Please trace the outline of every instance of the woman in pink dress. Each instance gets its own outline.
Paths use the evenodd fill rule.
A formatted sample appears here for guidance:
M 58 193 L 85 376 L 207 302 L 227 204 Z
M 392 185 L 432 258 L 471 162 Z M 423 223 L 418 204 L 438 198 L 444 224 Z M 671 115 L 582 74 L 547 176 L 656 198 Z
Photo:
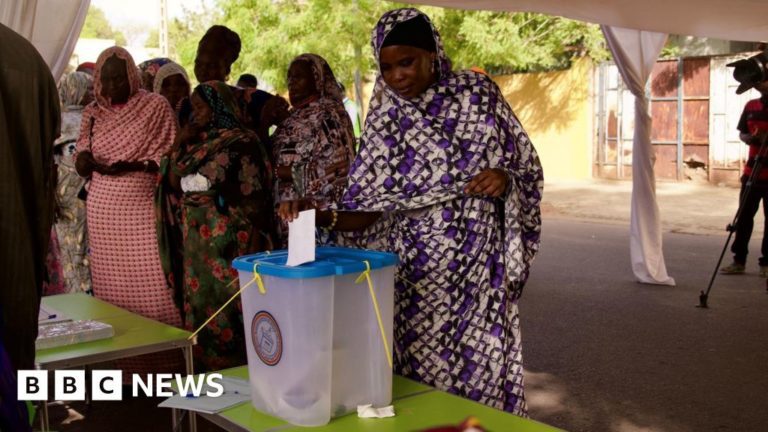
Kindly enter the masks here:
M 141 90 L 139 73 L 130 54 L 123 48 L 113 47 L 102 52 L 98 59 L 94 79 L 94 93 L 96 100 L 84 110 L 77 147 L 78 151 L 76 169 L 81 176 L 91 178 L 87 201 L 87 217 L 91 255 L 93 293 L 96 297 L 138 314 L 175 326 L 181 326 L 181 318 L 172 290 L 168 287 L 160 262 L 155 221 L 154 199 L 159 161 L 171 148 L 177 132 L 177 124 L 173 110 L 162 96 Z M 177 362 L 153 354 L 153 361 L 142 359 L 140 370 L 155 372 L 178 366 Z M 121 363 L 122 367 L 135 368 Z

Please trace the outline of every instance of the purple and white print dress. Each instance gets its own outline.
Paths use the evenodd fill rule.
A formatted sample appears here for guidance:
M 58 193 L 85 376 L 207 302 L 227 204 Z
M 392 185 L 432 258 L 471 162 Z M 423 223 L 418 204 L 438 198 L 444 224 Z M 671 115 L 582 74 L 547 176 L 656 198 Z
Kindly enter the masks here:
M 505 411 L 525 416 L 521 339 L 517 302 L 539 246 L 541 222 L 540 213 L 543 173 L 536 151 L 496 84 L 487 76 L 469 71 L 453 72 L 435 27 L 439 80 L 417 98 L 402 99 L 378 77 L 366 122 L 359 154 L 354 161 L 340 209 L 354 211 L 384 212 L 382 218 L 365 232 L 343 236 L 348 245 L 396 252 L 401 259 L 396 282 L 395 330 L 395 370 L 399 374 Z M 506 195 L 498 199 L 464 195 L 463 189 L 473 177 L 488 167 L 506 170 L 509 180 Z M 373 31 L 372 44 L 377 57 L 384 38 L 396 24 L 420 16 L 430 20 L 418 10 L 409 8 L 386 12 Z

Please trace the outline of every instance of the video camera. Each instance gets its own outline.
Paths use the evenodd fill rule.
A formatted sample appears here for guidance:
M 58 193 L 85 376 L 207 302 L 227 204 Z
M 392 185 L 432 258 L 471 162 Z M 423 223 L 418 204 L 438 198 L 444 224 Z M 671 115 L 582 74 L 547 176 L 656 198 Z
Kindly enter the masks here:
M 746 59 L 742 59 L 732 63 L 727 64 L 728 67 L 734 67 L 733 76 L 740 84 L 736 91 L 737 94 L 741 94 L 764 81 L 768 80 L 768 51 L 764 51 Z

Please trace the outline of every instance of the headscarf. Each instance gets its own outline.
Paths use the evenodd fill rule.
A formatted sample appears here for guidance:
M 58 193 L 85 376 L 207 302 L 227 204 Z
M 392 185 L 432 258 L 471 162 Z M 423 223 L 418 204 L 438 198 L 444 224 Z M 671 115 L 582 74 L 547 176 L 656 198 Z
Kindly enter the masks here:
M 429 52 L 436 52 L 436 48 L 435 39 L 433 35 L 433 29 L 428 21 L 420 17 L 416 17 L 400 23 L 389 32 L 382 43 L 381 48 L 398 45 L 410 46 L 422 49 Z
M 73 72 L 63 76 L 59 82 L 58 88 L 61 104 L 64 109 L 73 108 L 81 108 L 82 106 L 81 102 L 93 81 L 92 76 L 84 72 Z
M 504 213 L 508 262 L 530 263 L 538 247 L 540 227 L 540 205 L 543 176 L 538 157 L 525 132 L 496 84 L 487 76 L 469 71 L 453 72 L 439 35 L 426 15 L 412 7 L 385 12 L 372 32 L 372 47 L 378 63 L 383 42 L 395 26 L 417 17 L 426 20 L 432 29 L 436 50 L 437 81 L 420 95 L 409 99 L 403 98 L 387 85 L 379 72 L 369 108 L 359 153 L 352 165 L 345 194 L 341 204 L 343 209 L 363 211 L 393 211 L 418 209 L 463 198 L 463 190 L 470 180 L 487 168 L 502 168 L 509 176 Z M 518 267 L 509 268 L 509 277 L 523 279 L 527 276 L 527 264 L 524 272 Z
M 320 56 L 315 54 L 306 53 L 300 55 L 293 59 L 289 67 L 295 63 L 303 61 L 308 63 L 312 71 L 316 88 L 318 91 L 321 99 L 326 98 L 343 103 L 344 96 L 330 67 L 326 60 Z
M 173 75 L 181 75 L 188 84 L 191 84 L 185 69 L 180 65 L 172 61 L 165 64 L 158 69 L 155 75 L 153 87 L 153 93 L 160 93 L 162 86 L 164 80 L 169 77 Z
M 278 200 L 295 199 L 299 197 L 311 197 L 321 209 L 339 200 L 346 181 L 346 176 L 336 175 L 332 172 L 324 173 L 324 167 L 337 162 L 351 163 L 355 146 L 354 130 L 343 103 L 344 96 L 332 71 L 326 60 L 316 54 L 302 54 L 294 59 L 291 64 L 302 61 L 309 64 L 319 94 L 318 98 L 303 106 L 293 109 L 288 118 L 279 125 L 273 136 L 273 151 L 278 165 L 292 166 L 294 183 L 281 183 L 278 189 Z
M 238 105 L 234 96 L 229 86 L 222 82 L 212 81 L 198 85 L 193 92 L 201 97 L 206 104 L 212 109 L 213 113 L 211 121 L 209 125 L 210 130 L 231 129 L 242 128 L 242 110 Z
M 132 57 L 128 51 L 121 47 L 115 46 L 105 50 L 99 55 L 94 75 L 94 96 L 99 106 L 107 109 L 111 109 L 111 102 L 101 95 L 102 90 L 101 75 L 102 68 L 108 59 L 114 56 L 125 61 L 127 76 L 130 88 L 129 99 L 140 91 L 141 87 L 141 81 L 138 70 Z
M 166 64 L 173 62 L 170 58 L 159 57 L 144 61 L 138 65 L 139 68 L 142 73 L 149 73 L 153 77 L 155 77 L 160 68 Z
M 90 75 L 92 75 L 95 70 L 96 64 L 92 62 L 84 62 L 79 65 L 78 66 L 76 70 L 78 72 L 84 72 Z
M 221 149 L 238 141 L 251 140 L 258 143 L 258 139 L 254 132 L 243 128 L 241 120 L 242 109 L 238 105 L 230 87 L 225 82 L 212 81 L 197 85 L 193 93 L 201 97 L 212 110 L 212 119 L 208 126 L 198 139 L 181 146 L 172 157 L 174 161 L 173 171 L 176 175 L 183 176 L 194 173 Z
M 82 112 L 83 107 L 80 103 L 86 94 L 93 80 L 92 76 L 84 72 L 73 72 L 62 77 L 58 86 L 59 96 L 62 107 L 62 115 L 61 132 L 59 138 L 55 141 L 55 145 L 70 143 L 74 143 L 77 139 L 80 132 Z
M 120 161 L 141 161 L 152 160 L 159 164 L 161 158 L 171 147 L 176 135 L 177 119 L 164 97 L 140 89 L 139 71 L 129 53 L 122 47 L 111 47 L 100 54 L 94 78 L 94 91 L 97 104 L 89 104 L 83 112 L 83 119 L 77 146 L 78 151 L 91 150 L 99 163 L 110 164 Z M 112 106 L 108 100 L 101 95 L 101 73 L 105 63 L 113 55 L 124 61 L 130 90 L 127 102 L 119 109 Z M 92 146 L 89 138 L 91 126 L 93 130 Z

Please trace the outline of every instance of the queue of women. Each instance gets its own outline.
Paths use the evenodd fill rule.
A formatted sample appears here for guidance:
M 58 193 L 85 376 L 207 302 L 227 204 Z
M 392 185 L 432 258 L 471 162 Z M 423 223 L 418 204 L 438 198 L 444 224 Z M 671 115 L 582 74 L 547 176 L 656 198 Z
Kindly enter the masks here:
M 411 8 L 386 12 L 373 30 L 372 45 L 379 69 L 359 147 L 343 103 L 343 93 L 328 63 L 315 53 L 296 56 L 287 71 L 290 105 L 282 98 L 260 90 L 230 86 L 225 82 L 240 53 L 240 38 L 225 26 L 213 26 L 199 42 L 193 73 L 200 84 L 192 89 L 185 69 L 168 59 L 154 59 L 137 67 L 127 50 L 116 46 L 101 53 L 92 73 L 72 72 L 59 83 L 63 117 L 62 135 L 56 143 L 58 159 L 58 218 L 51 236 L 54 254 L 49 260 L 48 293 L 85 292 L 141 315 L 193 331 L 239 289 L 230 263 L 235 257 L 286 246 L 287 224 L 303 209 L 316 208 L 319 239 L 345 246 L 391 251 L 401 257 L 396 277 L 395 372 L 452 393 L 519 415 L 526 415 L 518 302 L 539 244 L 543 172 L 531 142 L 497 86 L 483 73 L 453 70 L 439 35 L 426 15 Z M 246 364 L 242 308 L 233 305 L 204 327 L 195 350 L 195 365 L 201 372 Z M 136 371 L 163 371 L 181 366 L 180 359 L 167 354 L 144 356 L 118 366 Z

